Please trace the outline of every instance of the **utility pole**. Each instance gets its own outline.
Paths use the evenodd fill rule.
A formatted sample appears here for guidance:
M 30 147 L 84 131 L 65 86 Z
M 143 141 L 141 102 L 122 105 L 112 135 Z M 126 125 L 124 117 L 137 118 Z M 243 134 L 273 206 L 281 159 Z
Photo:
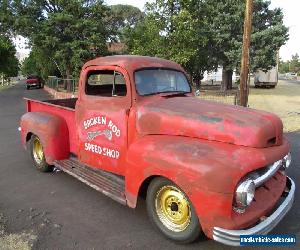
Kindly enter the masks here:
M 242 51 L 241 62 L 240 84 L 240 105 L 245 107 L 247 106 L 248 98 L 248 87 L 247 83 L 249 70 L 249 53 L 251 37 L 252 23 L 253 4 L 253 0 L 246 0 L 245 16 L 244 23 L 243 45 Z

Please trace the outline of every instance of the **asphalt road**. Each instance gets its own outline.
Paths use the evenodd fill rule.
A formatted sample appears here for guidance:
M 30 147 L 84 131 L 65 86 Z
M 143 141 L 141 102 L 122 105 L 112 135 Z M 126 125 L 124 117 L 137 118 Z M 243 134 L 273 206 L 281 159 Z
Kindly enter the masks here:
M 137 209 L 133 210 L 117 203 L 64 173 L 52 173 L 46 174 L 36 171 L 30 159 L 20 144 L 18 128 L 20 116 L 25 112 L 22 96 L 39 99 L 46 99 L 50 97 L 44 91 L 37 89 L 25 90 L 24 84 L 20 83 L 14 87 L 0 91 L 0 212 L 4 214 L 7 220 L 6 226 L 8 233 L 30 232 L 38 236 L 34 244 L 33 249 L 136 249 L 231 249 L 231 248 L 204 238 L 190 245 L 177 245 L 163 237 L 153 229 L 148 220 L 145 209 L 145 202 L 140 200 Z M 284 234 L 296 234 L 300 241 L 300 195 L 297 189 L 295 205 L 282 222 L 277 226 L 273 233 Z M 295 180 L 296 184 L 300 184 L 300 132 L 286 135 L 291 143 L 293 158 L 292 166 L 288 171 L 290 176 Z

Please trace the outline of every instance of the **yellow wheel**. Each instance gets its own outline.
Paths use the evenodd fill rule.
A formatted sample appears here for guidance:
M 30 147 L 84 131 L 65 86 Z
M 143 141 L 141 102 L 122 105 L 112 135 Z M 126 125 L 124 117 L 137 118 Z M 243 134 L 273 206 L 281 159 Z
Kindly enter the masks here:
M 33 154 L 34 160 L 35 160 L 37 164 L 41 164 L 44 159 L 44 154 L 42 145 L 39 138 L 37 137 L 36 136 L 33 140 Z
M 186 199 L 184 194 L 177 188 L 173 186 L 163 186 L 157 193 L 155 201 L 156 212 L 161 222 L 170 230 L 176 232 L 180 232 L 185 230 L 188 226 L 191 220 L 191 214 L 189 201 Z
M 40 139 L 40 138 L 35 135 L 32 135 L 31 139 L 29 141 L 28 145 L 30 150 L 30 154 L 33 160 L 34 164 L 37 168 L 39 170 L 43 172 L 49 172 L 53 170 L 53 168 L 51 165 L 47 164 L 45 157 L 42 143 Z
M 154 179 L 150 184 L 147 193 L 147 209 L 150 220 L 166 237 L 181 243 L 188 243 L 197 239 L 202 231 L 198 218 L 190 201 L 182 190 L 172 182 L 164 178 L 160 177 Z

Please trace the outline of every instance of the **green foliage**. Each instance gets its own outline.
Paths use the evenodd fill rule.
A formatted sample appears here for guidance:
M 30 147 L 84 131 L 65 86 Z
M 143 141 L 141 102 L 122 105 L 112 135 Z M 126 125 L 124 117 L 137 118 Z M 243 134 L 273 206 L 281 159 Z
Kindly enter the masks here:
M 299 55 L 297 53 L 294 55 L 292 55 L 292 58 L 290 62 L 288 63 L 290 63 L 289 66 L 291 72 L 300 73 L 300 64 Z
M 43 78 L 43 79 L 47 79 L 48 76 L 61 76 L 61 72 L 60 72 L 55 64 L 48 56 L 43 53 L 43 50 L 39 50 L 35 48 L 30 52 L 30 53 L 28 57 L 23 61 L 21 69 L 23 75 L 37 75 Z
M 0 73 L 1 75 L 5 75 L 7 77 L 17 76 L 19 67 L 18 59 L 15 57 L 16 50 L 11 40 L 7 37 L 3 35 L 0 38 Z
M 134 54 L 158 56 L 173 60 L 183 65 L 195 80 L 199 79 L 205 70 L 212 70 L 219 66 L 223 66 L 224 73 L 232 74 L 232 70 L 238 70 L 240 66 L 245 6 L 245 2 L 238 0 L 229 0 L 225 1 L 211 0 L 206 0 L 202 1 L 196 0 L 158 0 L 153 3 L 147 5 L 146 17 L 138 24 L 134 30 L 127 30 L 126 39 L 129 51 Z M 254 71 L 259 68 L 264 69 L 268 69 L 276 64 L 276 52 L 285 42 L 288 38 L 287 34 L 288 30 L 283 24 L 283 15 L 280 9 L 270 10 L 270 2 L 263 0 L 254 0 L 253 28 L 250 55 L 251 61 L 251 70 Z
M 258 69 L 268 70 L 269 69 L 276 65 L 277 54 L 281 46 L 285 44 L 288 39 L 288 28 L 283 25 L 283 14 L 281 9 L 277 8 L 270 10 L 270 1 L 256 0 L 254 6 L 253 24 L 253 28 L 251 46 L 251 59 L 250 63 L 252 71 L 256 71 Z
M 116 5 L 109 6 L 109 13 L 107 19 L 106 25 L 110 31 L 110 46 L 114 47 L 116 44 L 124 48 L 120 51 L 111 51 L 112 53 L 123 54 L 128 54 L 127 44 L 128 40 L 126 39 L 126 35 L 133 30 L 136 26 L 144 17 L 144 13 L 138 8 L 130 5 L 125 5 L 120 4 Z
M 205 11 L 205 5 L 199 2 L 196 10 L 193 1 L 169 1 L 159 0 L 154 3 L 146 5 L 146 17 L 136 25 L 135 29 L 127 29 L 127 33 L 125 33 L 125 39 L 128 49 L 131 54 L 136 54 L 161 57 L 175 61 L 183 65 L 192 76 L 199 78 L 204 71 L 208 69 L 214 69 L 217 65 L 211 60 L 207 56 L 209 50 L 207 50 L 208 42 L 208 37 L 205 31 L 205 20 L 201 18 L 197 18 L 197 15 L 202 15 Z
M 165 38 L 159 34 L 161 25 L 155 20 L 153 16 L 147 16 L 143 22 L 138 24 L 134 30 L 129 28 L 126 30 L 126 34 L 124 39 L 129 51 L 133 54 L 146 55 L 151 56 L 164 57 L 165 53 Z
M 0 0 L 0 75 L 7 77 L 16 76 L 17 76 L 19 67 L 17 57 L 16 59 L 15 53 L 16 55 L 16 50 L 14 45 L 12 41 L 9 37 L 11 32 L 10 28 L 10 24 L 12 20 L 10 8 L 10 4 L 9 6 L 10 1 L 4 0 Z
M 113 5 L 109 7 L 110 11 L 108 15 L 108 19 L 107 24 L 110 28 L 108 29 L 111 31 L 115 31 L 110 35 L 115 35 L 115 39 L 118 40 L 122 40 L 123 33 L 124 29 L 129 28 L 134 28 L 137 23 L 143 18 L 144 14 L 139 8 L 129 5 L 125 5 L 120 4 L 116 5 Z
M 0 34 L 8 36 L 11 32 L 11 25 L 13 22 L 13 17 L 11 7 L 11 1 L 7 0 L 0 0 Z
M 279 62 L 279 72 L 281 73 L 285 73 L 289 72 L 289 62 L 285 62 L 281 60 Z
M 13 31 L 28 38 L 33 51 L 23 67 L 24 72 L 35 71 L 42 75 L 52 74 L 59 69 L 65 77 L 78 76 L 82 64 L 91 58 L 108 54 L 107 47 L 107 42 L 117 42 L 126 43 L 127 53 L 161 57 L 175 61 L 183 65 L 196 82 L 200 80 L 205 70 L 212 70 L 223 65 L 224 81 L 228 81 L 233 70 L 239 70 L 242 44 L 245 5 L 245 1 L 235 0 L 220 1 L 216 0 L 157 0 L 153 3 L 146 5 L 146 10 L 143 14 L 139 9 L 128 5 L 116 5 L 108 7 L 104 5 L 102 0 L 60 0 L 54 1 L 24 0 L 0 0 L 0 30 Z M 270 1 L 262 0 L 254 0 L 253 25 L 250 54 L 250 62 L 251 70 L 272 68 L 276 62 L 276 53 L 288 38 L 288 30 L 283 24 L 283 15 L 280 9 L 270 10 Z
M 18 33 L 28 38 L 33 49 L 40 51 L 40 55 L 46 56 L 44 59 L 55 62 L 66 77 L 78 76 L 81 68 L 84 62 L 97 56 L 102 56 L 108 54 L 107 50 L 106 41 L 110 35 L 105 25 L 105 20 L 108 10 L 103 4 L 102 0 L 83 0 L 79 1 L 75 0 L 68 1 L 64 0 L 56 1 L 49 1 L 29 0 L 27 1 L 15 1 L 13 6 L 15 15 L 15 28 Z
M 299 56 L 297 53 L 294 55 L 292 55 L 292 59 L 285 62 L 284 62 L 280 60 L 279 65 L 279 71 L 280 73 L 284 73 L 293 72 L 298 74 L 299 76 L 300 72 L 300 61 Z

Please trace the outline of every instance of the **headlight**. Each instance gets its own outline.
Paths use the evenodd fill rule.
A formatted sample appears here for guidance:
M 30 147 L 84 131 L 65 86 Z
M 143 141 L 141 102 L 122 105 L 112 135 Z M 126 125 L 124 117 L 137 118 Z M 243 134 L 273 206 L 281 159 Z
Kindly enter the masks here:
M 253 201 L 255 193 L 255 185 L 253 181 L 254 180 L 248 179 L 246 180 L 241 182 L 237 187 L 235 195 L 235 206 L 240 208 L 244 208 L 250 205 L 251 202 Z
M 288 153 L 283 159 L 283 161 L 285 169 L 287 169 L 290 165 L 292 160 L 291 153 Z

